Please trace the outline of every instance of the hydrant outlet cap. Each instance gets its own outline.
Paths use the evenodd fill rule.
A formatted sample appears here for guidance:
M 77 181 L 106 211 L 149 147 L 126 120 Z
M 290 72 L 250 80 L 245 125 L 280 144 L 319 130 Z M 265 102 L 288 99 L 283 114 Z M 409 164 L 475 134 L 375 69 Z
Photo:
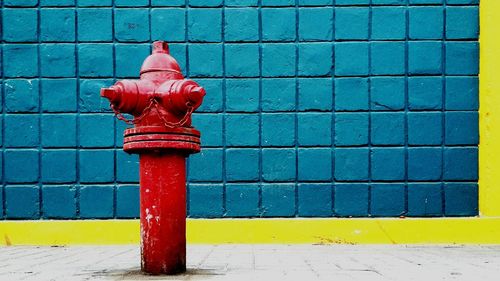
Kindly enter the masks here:
M 151 55 L 147 57 L 142 65 L 140 73 L 141 74 L 149 72 L 162 71 L 172 72 L 176 73 L 181 74 L 181 70 L 179 65 L 177 61 L 169 54 L 169 48 L 167 43 L 163 41 L 156 41 L 152 44 L 153 46 L 153 50 Z

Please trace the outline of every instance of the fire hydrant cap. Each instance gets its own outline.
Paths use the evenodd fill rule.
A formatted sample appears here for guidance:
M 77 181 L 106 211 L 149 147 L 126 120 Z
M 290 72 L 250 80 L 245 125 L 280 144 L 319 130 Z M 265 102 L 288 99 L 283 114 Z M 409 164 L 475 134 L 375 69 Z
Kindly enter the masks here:
M 156 41 L 152 43 L 153 47 L 153 50 L 151 55 L 147 57 L 142 65 L 140 73 L 141 74 L 149 72 L 164 71 L 173 72 L 181 74 L 181 70 L 179 65 L 177 61 L 170 55 L 168 45 L 165 41 Z

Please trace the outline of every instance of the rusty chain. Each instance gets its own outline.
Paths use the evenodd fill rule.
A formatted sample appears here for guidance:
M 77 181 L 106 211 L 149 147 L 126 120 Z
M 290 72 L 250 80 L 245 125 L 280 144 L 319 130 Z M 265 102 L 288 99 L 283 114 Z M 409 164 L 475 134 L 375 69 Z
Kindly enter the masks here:
M 157 100 L 156 98 L 152 97 L 148 105 L 139 116 L 132 119 L 127 119 L 119 110 L 115 108 L 111 102 L 110 106 L 114 113 L 117 119 L 123 121 L 127 124 L 132 125 L 139 123 L 152 109 L 154 107 L 158 116 L 162 121 L 164 126 L 168 128 L 172 128 L 179 127 L 183 126 L 188 120 L 195 108 L 188 103 L 188 109 L 186 113 L 180 121 L 176 122 L 171 122 L 167 121 L 161 112 L 160 107 L 163 107 Z

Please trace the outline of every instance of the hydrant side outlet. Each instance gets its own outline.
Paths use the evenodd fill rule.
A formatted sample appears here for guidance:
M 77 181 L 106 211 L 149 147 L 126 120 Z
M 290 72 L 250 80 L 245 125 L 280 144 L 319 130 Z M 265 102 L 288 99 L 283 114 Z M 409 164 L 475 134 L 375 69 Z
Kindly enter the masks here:
M 101 89 L 101 96 L 107 98 L 117 118 L 129 124 L 134 124 L 133 128 L 126 129 L 124 133 L 124 152 L 140 154 L 140 211 L 141 233 L 141 267 L 144 272 L 151 274 L 173 274 L 185 271 L 186 267 L 186 183 L 185 158 L 190 154 L 200 152 L 200 132 L 191 126 L 191 114 L 200 106 L 206 91 L 195 82 L 185 79 L 176 60 L 170 55 L 167 42 L 158 41 L 153 43 L 153 53 L 145 59 L 140 72 L 140 80 L 120 80 L 110 87 Z M 127 119 L 123 114 L 131 114 L 134 119 Z

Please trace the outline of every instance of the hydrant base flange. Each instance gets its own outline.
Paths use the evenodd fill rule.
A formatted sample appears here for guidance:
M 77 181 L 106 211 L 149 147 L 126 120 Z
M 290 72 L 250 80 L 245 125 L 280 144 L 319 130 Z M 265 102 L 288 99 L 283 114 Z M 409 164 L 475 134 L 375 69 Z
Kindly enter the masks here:
M 200 132 L 192 127 L 185 127 L 169 128 L 162 126 L 144 126 L 134 128 L 126 129 L 124 133 L 124 150 L 129 153 L 141 153 L 149 151 L 158 151 L 174 149 L 183 151 L 187 154 L 197 153 L 201 150 L 200 143 Z

